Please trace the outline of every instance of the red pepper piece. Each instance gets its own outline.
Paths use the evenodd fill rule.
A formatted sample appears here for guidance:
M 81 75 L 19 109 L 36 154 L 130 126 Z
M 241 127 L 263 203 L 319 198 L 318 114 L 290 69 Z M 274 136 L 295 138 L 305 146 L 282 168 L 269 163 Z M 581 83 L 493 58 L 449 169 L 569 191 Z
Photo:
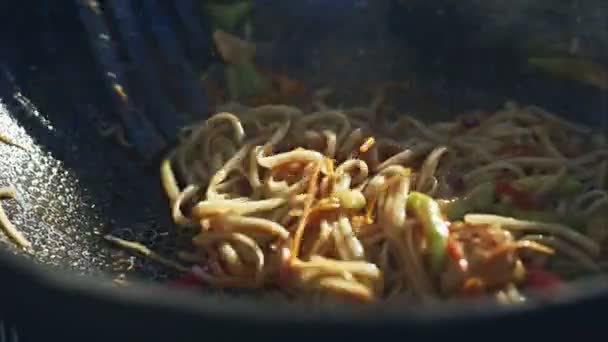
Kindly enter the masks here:
M 189 273 L 179 278 L 168 283 L 168 287 L 171 288 L 189 288 L 198 287 L 202 285 L 201 280 L 191 273 Z
M 518 208 L 526 210 L 531 210 L 535 208 L 536 204 L 533 197 L 530 193 L 523 191 L 517 189 L 508 183 L 497 183 L 495 189 L 497 194 L 502 196 L 506 196 L 511 198 L 513 202 Z
M 527 268 L 527 274 L 526 285 L 534 289 L 546 289 L 555 287 L 563 284 L 563 280 L 557 275 L 549 271 L 544 270 L 536 268 Z

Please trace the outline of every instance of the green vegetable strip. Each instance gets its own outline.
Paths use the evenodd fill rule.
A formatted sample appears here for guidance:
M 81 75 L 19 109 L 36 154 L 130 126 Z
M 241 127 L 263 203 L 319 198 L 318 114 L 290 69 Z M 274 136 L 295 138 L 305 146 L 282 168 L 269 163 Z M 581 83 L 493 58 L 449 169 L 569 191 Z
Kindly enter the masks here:
M 455 200 L 447 205 L 445 209 L 449 219 L 452 221 L 459 220 L 463 218 L 465 214 L 478 211 L 480 212 L 485 211 L 492 205 L 495 200 L 495 182 L 484 182 L 472 189 L 469 194 L 462 198 Z
M 239 96 L 254 96 L 262 93 L 270 88 L 269 82 L 258 72 L 256 67 L 252 61 L 245 61 L 239 65 L 235 65 L 238 77 L 238 92 Z
M 257 69 L 253 60 L 255 53 L 250 56 L 243 51 L 243 58 L 240 62 L 226 61 L 232 65 L 227 65 L 225 73 L 228 85 L 229 94 L 233 100 L 244 97 L 255 96 L 267 91 L 271 86 L 271 82 L 264 77 Z M 214 31 L 221 30 L 234 35 L 238 25 L 249 17 L 253 10 L 255 2 L 246 0 L 233 3 L 224 3 L 220 1 L 208 1 L 203 3 L 203 13 L 211 22 L 211 26 Z
M 565 215 L 561 215 L 555 212 L 551 211 L 524 210 L 516 208 L 509 204 L 501 203 L 497 203 L 488 208 L 487 212 L 490 213 L 522 220 L 535 221 L 547 223 L 559 223 L 565 225 L 578 231 L 585 231 L 587 226 L 587 220 L 584 215 L 577 213 L 569 213 Z
M 538 175 L 534 176 L 530 176 L 521 178 L 516 180 L 511 183 L 516 189 L 529 192 L 533 192 L 538 190 L 544 184 L 553 180 L 556 175 Z M 565 177 L 559 184 L 559 185 L 555 190 L 558 194 L 565 195 L 570 195 L 578 193 L 582 190 L 583 185 L 580 181 L 573 177 Z
M 215 3 L 208 1 L 212 3 L 203 5 L 203 13 L 210 18 L 213 28 L 233 32 L 238 24 L 244 20 L 253 9 L 254 5 L 252 1 L 245 1 L 232 4 Z
M 524 210 L 516 208 L 513 204 L 500 202 L 496 203 L 495 183 L 488 181 L 480 184 L 470 191 L 467 195 L 463 197 L 444 204 L 443 208 L 450 221 L 461 220 L 465 214 L 476 212 L 490 213 L 503 216 L 512 217 L 518 219 L 551 223 L 560 223 L 565 224 L 574 229 L 580 231 L 584 231 L 587 225 L 585 217 L 583 215 L 575 213 L 569 213 L 566 215 L 561 215 L 555 212 L 547 210 Z M 542 176 L 532 176 L 520 178 L 511 182 L 511 185 L 518 190 L 529 192 L 533 192 L 540 188 L 544 183 L 550 181 L 554 175 Z M 557 194 L 566 196 L 580 192 L 582 185 L 577 179 L 570 177 L 566 177 L 555 190 Z
M 439 204 L 430 197 L 424 194 L 417 192 L 411 192 L 408 198 L 407 207 L 422 224 L 424 229 L 426 242 L 429 249 L 429 253 L 431 268 L 434 274 L 438 273 L 444 268 L 446 257 L 446 251 L 449 233 L 448 227 L 441 214 Z

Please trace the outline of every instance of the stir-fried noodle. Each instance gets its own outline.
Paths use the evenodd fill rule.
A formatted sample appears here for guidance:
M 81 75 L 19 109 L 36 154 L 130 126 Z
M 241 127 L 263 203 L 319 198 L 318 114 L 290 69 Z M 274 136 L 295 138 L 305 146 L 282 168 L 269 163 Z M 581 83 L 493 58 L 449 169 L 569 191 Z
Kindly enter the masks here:
M 23 249 L 27 249 L 31 247 L 30 241 L 23 235 L 21 231 L 16 228 L 9 219 L 1 205 L 0 208 L 0 227 L 4 232 L 8 238 L 12 240 L 19 248 Z M 16 189 L 12 187 L 0 187 L 0 199 L 10 199 L 15 198 L 16 194 Z
M 236 105 L 185 131 L 184 140 L 162 165 L 162 181 L 172 207 L 172 216 L 181 229 L 195 229 L 192 251 L 183 252 L 196 262 L 191 272 L 209 287 L 276 289 L 297 297 L 329 295 L 350 300 L 369 301 L 402 296 L 420 302 L 465 295 L 494 294 L 502 303 L 523 300 L 518 290 L 527 284 L 527 275 L 535 269 L 550 269 L 560 275 L 557 261 L 566 261 L 582 272 L 599 272 L 601 268 L 596 261 L 600 251 L 601 236 L 608 196 L 606 180 L 608 147 L 585 127 L 577 126 L 537 108 L 508 104 L 504 109 L 490 115 L 477 115 L 429 125 L 405 114 L 392 121 L 375 115 L 374 108 L 338 111 L 325 108 L 309 115 L 293 107 L 274 105 L 252 108 Z

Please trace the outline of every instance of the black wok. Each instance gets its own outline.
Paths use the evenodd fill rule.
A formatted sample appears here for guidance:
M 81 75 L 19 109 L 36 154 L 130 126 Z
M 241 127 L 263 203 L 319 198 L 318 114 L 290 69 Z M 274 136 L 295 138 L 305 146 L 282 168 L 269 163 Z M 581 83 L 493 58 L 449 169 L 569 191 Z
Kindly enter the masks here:
M 47 2 L 23 0 L 18 4 L 0 4 L 2 12 L 0 59 L 0 131 L 30 150 L 26 151 L 0 144 L 0 185 L 13 184 L 18 190 L 17 200 L 3 203 L 11 218 L 33 243 L 33 253 L 21 253 L 2 238 L 0 260 L 0 319 L 4 330 L 14 329 L 22 340 L 195 340 L 220 337 L 234 341 L 238 338 L 347 339 L 394 338 L 423 339 L 500 335 L 519 338 L 525 329 L 541 330 L 545 338 L 578 334 L 582 330 L 600 332 L 605 329 L 597 317 L 608 309 L 608 288 L 603 280 L 588 280 L 560 295 L 542 296 L 518 308 L 501 308 L 485 302 L 469 302 L 413 310 L 393 304 L 347 312 L 340 308 L 307 309 L 258 299 L 253 296 L 169 291 L 156 284 L 174 276 L 162 267 L 114 249 L 101 238 L 108 233 L 136 240 L 167 254 L 174 248 L 172 225 L 158 179 L 158 163 L 163 153 L 175 142 L 178 127 L 204 118 L 210 109 L 197 77 L 214 61 L 205 23 L 197 16 L 172 3 L 160 1 L 103 1 L 104 9 L 116 12 L 101 17 L 86 8 L 88 1 Z M 366 46 L 372 57 L 351 58 L 347 68 L 319 67 L 316 73 L 347 84 L 386 81 L 405 63 L 420 69 L 420 84 L 449 110 L 440 114 L 448 116 L 463 109 L 497 105 L 507 99 L 531 102 L 605 129 L 607 119 L 604 93 L 592 87 L 556 81 L 520 68 L 528 45 L 514 44 L 516 38 L 503 34 L 496 40 L 471 33 L 490 21 L 480 12 L 467 21 L 464 13 L 447 11 L 451 20 L 415 0 L 406 9 L 397 2 L 338 1 L 328 6 L 319 1 L 295 1 L 292 6 L 261 0 L 257 14 L 264 20 L 301 28 L 286 32 L 276 40 L 287 47 L 272 53 L 271 62 L 307 75 L 310 56 L 317 53 L 331 60 L 334 44 L 353 53 Z M 605 15 L 591 38 L 599 42 L 592 54 L 606 57 Z M 129 96 L 128 104 L 111 85 L 118 79 Z M 405 62 L 402 51 L 416 50 L 419 56 Z M 118 289 L 112 281 L 120 278 L 134 284 Z M 454 62 L 433 63 L 438 56 L 450 56 Z M 122 127 L 122 132 L 104 136 L 109 127 Z M 108 32 L 115 41 L 95 40 Z M 260 34 L 271 33 L 280 26 L 271 26 Z M 475 1 L 465 1 L 473 12 Z M 449 27 L 439 35 L 437 26 Z M 387 58 L 393 63 L 374 63 Z

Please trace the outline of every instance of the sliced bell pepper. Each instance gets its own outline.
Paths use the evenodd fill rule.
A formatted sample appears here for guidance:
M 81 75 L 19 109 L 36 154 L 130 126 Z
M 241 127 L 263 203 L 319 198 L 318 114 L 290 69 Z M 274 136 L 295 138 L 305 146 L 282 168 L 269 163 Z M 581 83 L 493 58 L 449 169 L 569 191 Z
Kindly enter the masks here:
M 444 209 L 449 219 L 452 221 L 458 220 L 463 218 L 465 214 L 477 211 L 482 212 L 487 210 L 493 203 L 495 199 L 495 186 L 494 182 L 488 181 L 480 184 L 470 191 L 470 193 L 463 197 L 455 200 L 446 205 Z
M 254 2 L 246 0 L 234 3 L 223 3 L 215 1 L 205 1 L 203 5 L 203 15 L 207 17 L 211 22 L 212 27 L 216 29 L 221 29 L 229 31 L 234 31 L 239 23 L 246 19 L 254 9 Z
M 559 276 L 549 271 L 537 268 L 529 268 L 526 270 L 527 274 L 525 285 L 530 287 L 534 289 L 546 289 L 555 287 L 560 285 L 564 282 Z
M 202 284 L 201 280 L 191 273 L 188 273 L 177 279 L 173 280 L 168 283 L 168 287 L 171 288 L 192 288 L 201 286 Z
M 555 180 L 556 175 L 538 175 L 534 176 L 531 176 L 520 178 L 512 182 L 511 185 L 517 190 L 525 192 L 533 192 L 540 188 L 545 183 Z M 555 190 L 559 195 L 572 195 L 580 192 L 583 186 L 581 182 L 575 178 L 571 177 L 564 177 L 559 183 Z
M 502 183 L 497 183 L 495 188 L 496 192 L 499 196 L 505 196 L 510 198 L 516 206 L 522 209 L 529 210 L 534 209 L 536 206 L 533 196 L 529 192 L 518 189 L 509 183 L 504 183 L 500 182 Z

